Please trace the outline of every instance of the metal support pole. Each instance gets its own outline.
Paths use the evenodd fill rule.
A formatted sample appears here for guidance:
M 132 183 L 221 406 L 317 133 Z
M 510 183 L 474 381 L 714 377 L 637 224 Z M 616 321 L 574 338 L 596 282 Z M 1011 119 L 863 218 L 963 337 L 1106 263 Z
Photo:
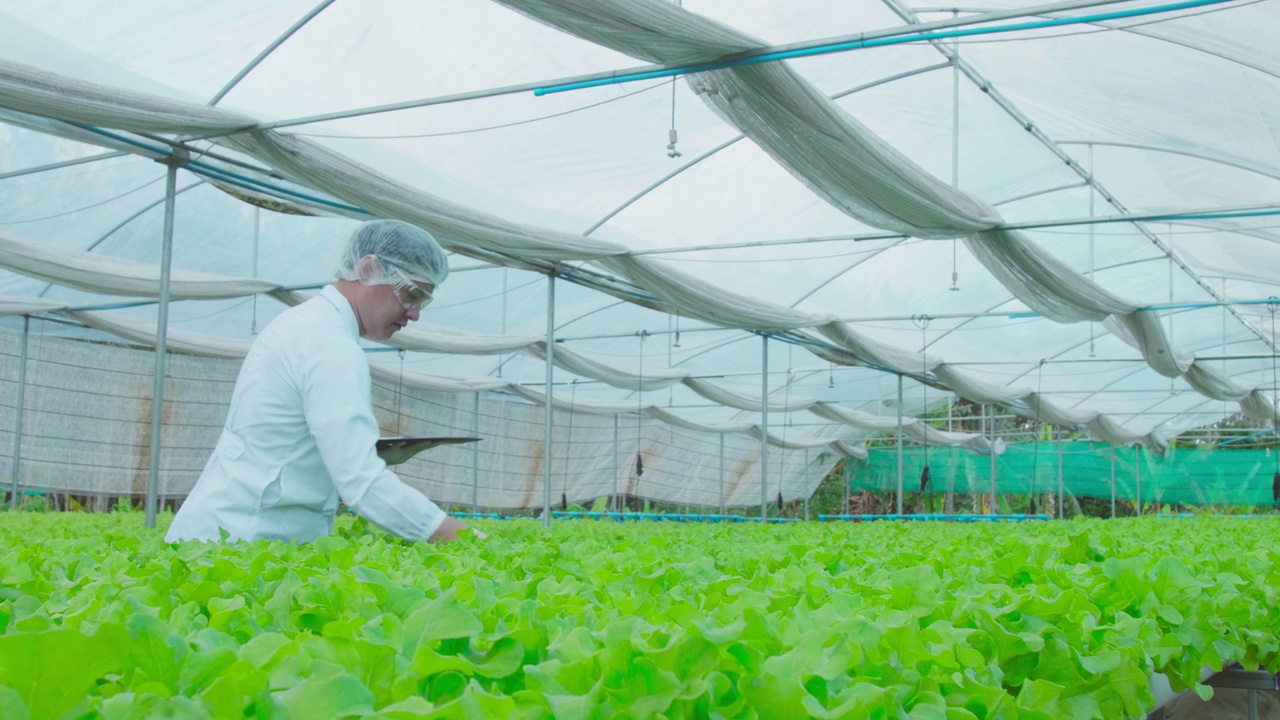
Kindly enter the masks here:
M 553 418 L 554 414 L 553 401 L 553 390 L 555 299 L 555 276 L 554 271 L 548 277 L 547 302 L 546 318 L 547 322 L 546 339 L 546 368 L 543 471 L 544 491 L 543 524 L 545 528 L 549 528 L 551 523 L 551 477 Z
M 724 515 L 725 511 L 724 480 L 724 433 L 720 433 L 719 438 L 719 514 Z
M 901 516 L 904 512 L 904 429 L 903 406 L 904 399 L 903 390 L 903 377 L 900 373 L 898 377 L 897 396 L 897 417 L 898 421 L 897 450 L 897 486 L 896 513 Z
M 997 466 L 995 448 L 997 438 L 995 406 L 988 406 L 989 410 L 991 451 L 990 456 L 991 498 L 990 512 L 993 514 L 999 514 L 997 476 Z
M 808 522 L 810 518 L 809 503 L 809 499 L 810 493 L 806 483 L 804 498 L 803 503 L 805 518 Z M 805 476 L 807 479 L 807 473 L 809 466 L 809 451 L 806 447 L 805 452 L 805 470 L 806 474 Z
M 179 166 L 186 159 L 175 154 L 167 161 L 166 194 L 163 231 L 156 346 L 155 351 L 155 368 L 148 476 L 146 494 L 146 528 L 155 529 L 162 427 L 163 423 L 164 384 L 167 354 L 167 329 L 170 291 L 176 179 Z
M 619 416 L 615 414 L 613 418 L 613 503 L 615 511 L 621 512 L 622 508 L 618 485 L 620 472 L 619 458 L 620 454 L 619 439 Z
M 1135 470 L 1136 492 L 1136 513 L 1138 517 L 1142 517 L 1141 486 L 1141 456 L 1142 444 L 1135 445 Z
M 479 462 L 478 461 L 479 454 L 478 447 L 478 443 L 472 443 L 472 486 L 472 493 L 471 512 L 476 514 L 478 507 L 478 478 L 479 474 L 478 469 Z M 473 417 L 472 428 L 471 432 L 473 437 L 478 437 L 479 433 L 479 419 L 480 395 L 477 390 L 474 394 Z
M 850 497 L 851 487 L 850 466 L 852 458 L 846 456 L 844 459 L 844 505 L 841 514 L 846 514 L 850 512 Z
M 762 361 L 761 380 L 762 386 L 761 401 L 761 455 L 760 459 L 761 477 L 761 520 L 767 519 L 768 502 L 768 418 L 769 414 L 768 407 L 768 335 L 762 335 Z
M 1057 446 L 1058 454 L 1058 519 L 1061 520 L 1065 518 L 1064 496 L 1063 450 L 1063 439 L 1059 435 Z
M 1110 475 L 1111 493 L 1111 517 L 1113 520 L 1116 516 L 1116 471 L 1115 448 L 1114 443 L 1110 447 L 1110 467 L 1111 471 Z
M 257 279 L 259 270 L 260 230 L 260 208 L 255 206 L 254 209 L 254 227 L 252 249 L 251 278 Z M 255 293 L 252 298 L 252 306 L 251 335 L 256 335 L 258 331 L 257 326 L 257 310 L 258 294 Z
M 25 401 L 25 382 L 28 354 L 28 346 L 30 315 L 24 315 L 24 329 L 20 349 L 20 362 L 18 372 L 18 381 L 13 451 L 12 455 L 11 490 L 11 508 L 17 510 L 19 503 L 19 486 L 21 455 L 21 442 L 23 431 L 23 425 Z

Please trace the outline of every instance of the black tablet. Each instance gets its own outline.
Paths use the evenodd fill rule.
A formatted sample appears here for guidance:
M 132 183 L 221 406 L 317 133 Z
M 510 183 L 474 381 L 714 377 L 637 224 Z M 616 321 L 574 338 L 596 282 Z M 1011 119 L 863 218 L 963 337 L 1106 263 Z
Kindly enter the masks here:
M 381 438 L 376 443 L 377 454 L 389 465 L 395 465 L 405 462 L 424 450 L 443 444 L 454 444 L 474 442 L 482 439 L 477 437 L 396 437 L 394 438 Z

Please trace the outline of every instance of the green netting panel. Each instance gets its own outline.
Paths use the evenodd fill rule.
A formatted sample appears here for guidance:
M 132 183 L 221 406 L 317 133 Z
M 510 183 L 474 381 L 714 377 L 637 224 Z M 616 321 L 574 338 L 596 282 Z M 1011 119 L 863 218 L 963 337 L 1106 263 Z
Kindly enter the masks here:
M 1204 505 L 1273 505 L 1273 479 L 1277 469 L 1277 454 L 1265 449 L 1188 448 L 1175 446 L 1162 458 L 1144 448 L 1116 447 L 1114 451 L 1116 499 L 1146 503 Z M 1005 453 L 996 457 L 996 493 L 1057 493 L 1059 480 L 1059 442 L 1042 442 L 1010 445 Z M 1102 442 L 1061 442 L 1061 476 L 1065 496 L 1112 498 L 1112 446 Z M 933 493 L 989 493 L 992 489 L 990 457 L 957 448 L 927 448 Z M 851 474 L 852 490 L 896 491 L 898 451 L 893 447 L 871 448 L 868 460 L 854 462 Z M 920 491 L 920 479 L 927 449 L 916 446 L 903 449 L 904 488 L 908 493 Z

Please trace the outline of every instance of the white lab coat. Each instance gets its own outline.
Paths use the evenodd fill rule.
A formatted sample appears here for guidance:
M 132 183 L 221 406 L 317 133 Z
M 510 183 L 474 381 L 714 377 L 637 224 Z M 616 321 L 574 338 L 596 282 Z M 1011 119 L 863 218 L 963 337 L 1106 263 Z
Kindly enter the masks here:
M 348 300 L 330 285 L 316 297 L 279 315 L 256 339 L 240 371 L 223 432 L 199 480 L 167 531 L 166 541 L 186 539 L 219 540 L 219 527 L 228 531 L 230 540 L 267 538 L 307 541 L 331 533 L 339 498 L 360 515 L 398 535 L 412 539 L 428 539 L 447 518 L 442 510 L 418 491 L 402 483 L 376 454 L 375 443 L 380 433 L 372 410 L 369 365 L 358 343 L 358 322 Z

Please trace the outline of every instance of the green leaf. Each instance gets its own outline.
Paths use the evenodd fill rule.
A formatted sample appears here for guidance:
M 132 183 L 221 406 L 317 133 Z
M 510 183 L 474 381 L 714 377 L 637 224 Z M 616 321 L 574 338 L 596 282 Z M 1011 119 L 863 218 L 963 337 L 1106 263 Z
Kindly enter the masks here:
M 423 602 L 406 617 L 403 630 L 405 641 L 405 654 L 411 656 L 420 644 L 442 639 L 471 637 L 483 631 L 483 625 L 472 612 L 458 602 L 452 587 L 437 598 Z
M 29 720 L 30 716 L 27 705 L 17 691 L 9 687 L 0 686 L 0 718 L 7 720 Z
M 524 647 L 512 637 L 504 637 L 499 639 L 481 661 L 475 664 L 475 672 L 482 677 L 498 679 L 507 677 L 517 672 L 523 664 L 525 653 Z
M 296 720 L 311 718 L 343 718 L 373 714 L 373 695 L 365 685 L 347 673 L 319 679 L 312 678 L 276 696 L 280 703 L 287 708 Z
M 136 667 L 144 672 L 148 678 L 161 682 L 170 687 L 176 688 L 179 670 L 185 658 L 187 647 L 181 637 L 169 630 L 168 626 L 159 620 L 148 615 L 134 614 L 127 620 L 126 627 L 132 641 L 129 645 L 129 654 Z
M 101 627 L 95 635 L 87 636 L 77 631 L 64 629 L 0 636 L 0 683 L 14 689 L 25 703 L 32 718 L 52 718 L 60 716 L 80 704 L 95 680 L 110 672 L 121 672 L 128 661 L 128 634 L 121 625 L 109 624 Z

